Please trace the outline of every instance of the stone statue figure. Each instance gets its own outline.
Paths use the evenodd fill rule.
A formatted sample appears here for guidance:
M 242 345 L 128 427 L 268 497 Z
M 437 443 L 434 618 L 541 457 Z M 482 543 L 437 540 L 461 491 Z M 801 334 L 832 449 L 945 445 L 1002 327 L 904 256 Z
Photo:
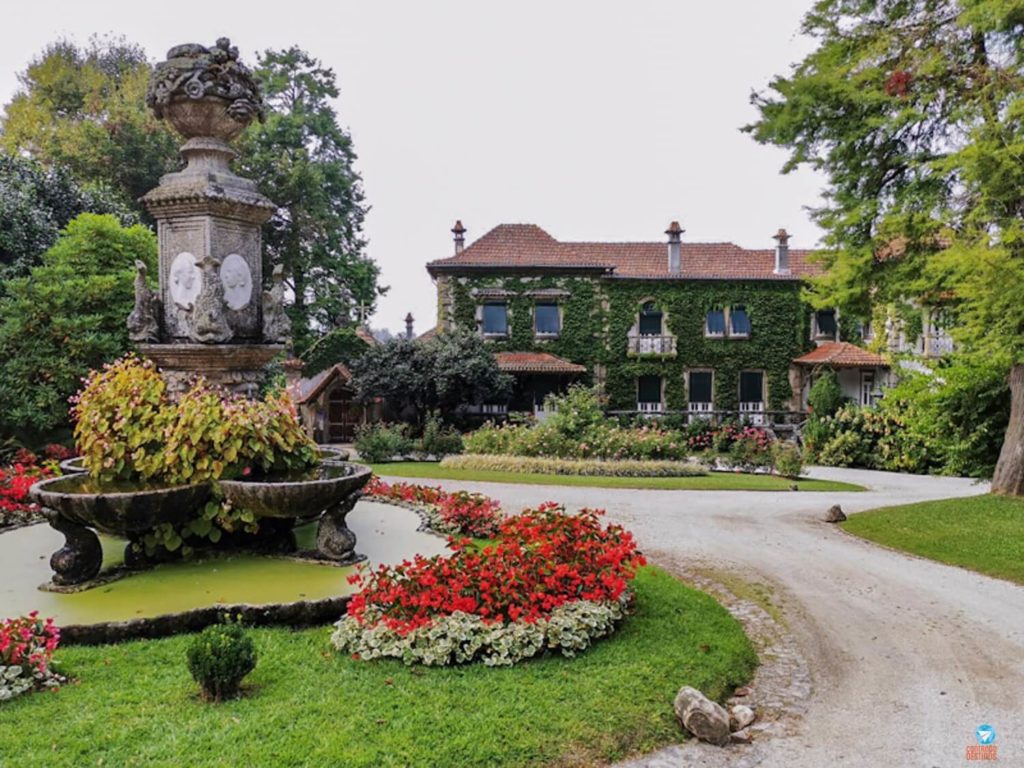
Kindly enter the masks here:
M 220 261 L 209 254 L 196 264 L 201 269 L 202 279 L 202 286 L 192 309 L 189 334 L 193 341 L 205 344 L 229 342 L 233 334 L 224 314 L 224 292 L 219 273 Z
M 152 342 L 159 341 L 159 306 L 160 300 L 148 286 L 146 280 L 148 269 L 144 262 L 136 260 L 136 275 L 134 283 L 134 308 L 127 320 L 127 325 L 130 340 L 137 342 Z
M 283 266 L 279 264 L 274 267 L 272 288 L 268 291 L 264 291 L 262 299 L 264 341 L 271 343 L 283 343 L 289 340 L 291 332 L 291 323 L 284 309 L 284 298 L 285 294 Z

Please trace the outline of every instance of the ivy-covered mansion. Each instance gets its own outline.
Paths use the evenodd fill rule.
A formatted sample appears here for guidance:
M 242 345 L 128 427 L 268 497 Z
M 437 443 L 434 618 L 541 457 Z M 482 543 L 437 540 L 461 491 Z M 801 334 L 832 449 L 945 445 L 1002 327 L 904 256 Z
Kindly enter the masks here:
M 678 222 L 671 223 L 662 242 L 561 242 L 533 224 L 501 224 L 466 247 L 464 227 L 456 222 L 454 255 L 426 265 L 438 289 L 438 332 L 454 327 L 474 329 L 492 344 L 500 366 L 516 376 L 516 391 L 511 403 L 484 406 L 491 412 L 541 409 L 545 395 L 577 380 L 603 384 L 611 410 L 649 413 L 740 414 L 756 422 L 784 422 L 806 410 L 806 396 L 814 374 L 825 366 L 837 371 L 846 394 L 865 404 L 875 398 L 889 375 L 885 358 L 840 340 L 841 329 L 835 311 L 813 311 L 801 298 L 802 282 L 821 268 L 809 259 L 810 251 L 791 249 L 786 231 L 777 232 L 773 249 L 748 250 L 729 243 L 687 243 Z

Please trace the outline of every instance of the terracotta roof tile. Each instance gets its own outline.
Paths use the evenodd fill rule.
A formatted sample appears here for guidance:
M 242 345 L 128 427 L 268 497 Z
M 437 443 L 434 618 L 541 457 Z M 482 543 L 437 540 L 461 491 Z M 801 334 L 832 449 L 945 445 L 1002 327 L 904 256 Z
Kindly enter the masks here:
M 848 342 L 824 342 L 815 349 L 792 361 L 798 365 L 811 366 L 827 366 L 840 368 L 847 367 L 889 367 L 889 363 L 885 357 L 871 352 Z
M 753 279 L 786 280 L 801 279 L 821 273 L 821 266 L 808 260 L 813 251 L 789 249 L 791 275 L 774 274 L 774 249 L 749 250 L 730 243 L 681 243 L 681 273 L 668 272 L 667 242 L 559 242 L 538 226 L 530 224 L 502 224 L 491 230 L 455 256 L 430 262 L 427 266 L 431 272 L 462 268 L 523 268 L 602 269 L 611 271 L 614 277 L 640 279 Z
M 585 366 L 576 364 L 549 353 L 525 352 L 497 352 L 495 356 L 499 369 L 509 373 L 537 373 L 578 374 L 587 372 Z

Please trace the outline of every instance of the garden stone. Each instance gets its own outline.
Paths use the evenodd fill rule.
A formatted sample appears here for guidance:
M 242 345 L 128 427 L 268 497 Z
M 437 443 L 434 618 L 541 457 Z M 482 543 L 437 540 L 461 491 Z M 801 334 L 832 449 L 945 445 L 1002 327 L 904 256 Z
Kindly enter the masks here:
M 840 505 L 836 504 L 829 508 L 823 519 L 825 522 L 832 523 L 839 523 L 847 520 L 847 516 L 843 511 Z
M 730 736 L 730 743 L 747 744 L 751 743 L 754 734 L 748 729 L 744 729 L 732 733 Z
M 741 731 L 754 722 L 756 715 L 755 711 L 750 706 L 744 705 L 736 705 L 731 707 L 729 711 L 730 727 L 734 732 Z
M 721 746 L 730 742 L 730 716 L 723 707 L 707 698 L 703 693 L 689 686 L 684 686 L 679 691 L 674 702 L 674 710 L 677 718 L 683 727 L 694 736 L 702 741 Z

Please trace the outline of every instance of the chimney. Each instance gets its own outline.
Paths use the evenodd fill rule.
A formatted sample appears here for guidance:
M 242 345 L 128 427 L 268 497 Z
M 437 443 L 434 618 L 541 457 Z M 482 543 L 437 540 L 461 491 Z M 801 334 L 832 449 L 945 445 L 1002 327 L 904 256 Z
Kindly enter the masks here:
M 789 245 L 788 247 L 789 236 L 784 228 L 780 228 L 778 232 L 773 236 L 777 243 L 775 250 L 775 258 L 774 273 L 778 275 L 787 275 L 791 274 L 789 258 Z
M 411 341 L 414 337 L 413 326 L 414 319 L 411 312 L 406 315 L 405 319 L 406 333 L 406 338 Z
M 668 272 L 677 274 L 681 272 L 681 236 L 684 231 L 681 227 L 678 221 L 672 221 L 665 232 L 668 236 Z
M 464 250 L 464 234 L 466 230 L 462 224 L 461 220 L 457 220 L 451 231 L 454 235 L 454 252 L 456 256 Z

